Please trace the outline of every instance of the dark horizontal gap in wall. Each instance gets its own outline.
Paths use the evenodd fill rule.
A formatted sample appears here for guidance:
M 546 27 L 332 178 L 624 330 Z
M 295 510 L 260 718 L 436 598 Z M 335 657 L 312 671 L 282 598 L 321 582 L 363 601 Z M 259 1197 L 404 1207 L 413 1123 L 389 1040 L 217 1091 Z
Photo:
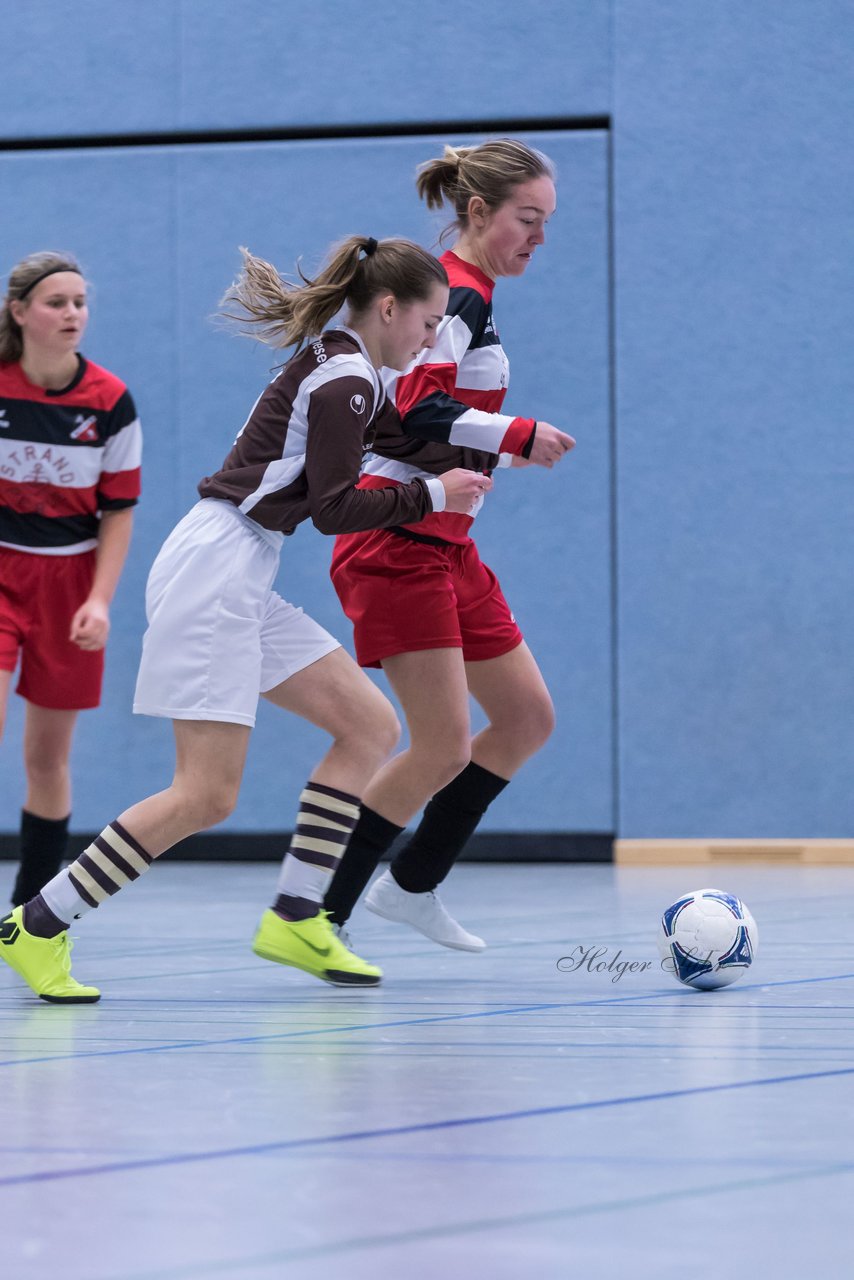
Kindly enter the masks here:
M 463 854 L 462 861 L 491 862 L 539 862 L 562 863 L 588 862 L 607 863 L 613 860 L 614 833 L 561 832 L 487 832 L 474 834 Z M 279 862 L 288 846 L 291 833 L 283 832 L 205 833 L 185 839 L 163 856 L 175 861 L 208 862 Z M 17 860 L 18 839 L 15 834 L 0 834 L 0 860 Z M 75 858 L 99 833 L 72 834 L 69 855 Z
M 204 145 L 330 139 L 404 137 L 441 133 L 512 134 L 521 132 L 608 131 L 611 117 L 605 115 L 590 116 L 517 118 L 485 120 L 454 120 L 423 122 L 347 125 L 312 125 L 289 127 L 170 131 L 139 133 L 0 139 L 0 151 L 166 146 L 200 144 Z

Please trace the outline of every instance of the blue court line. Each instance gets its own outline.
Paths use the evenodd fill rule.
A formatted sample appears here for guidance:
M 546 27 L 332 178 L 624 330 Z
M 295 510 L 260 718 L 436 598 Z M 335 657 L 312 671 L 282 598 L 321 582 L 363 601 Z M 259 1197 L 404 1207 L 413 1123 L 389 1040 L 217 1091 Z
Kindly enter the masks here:
M 568 1036 L 558 1040 L 510 1040 L 506 1041 L 454 1040 L 453 1050 L 479 1050 L 480 1054 L 435 1052 L 436 1046 L 428 1045 L 422 1040 L 405 1041 L 395 1038 L 394 1049 L 415 1048 L 426 1051 L 423 1056 L 457 1057 L 462 1056 L 492 1056 L 496 1050 L 507 1049 L 517 1051 L 517 1056 L 530 1056 L 522 1051 L 541 1053 L 551 1050 L 597 1050 L 600 1056 L 614 1056 L 626 1050 L 651 1051 L 682 1051 L 682 1061 L 691 1062 L 701 1055 L 704 1060 L 709 1060 L 709 1054 L 719 1053 L 722 1059 L 732 1060 L 732 1047 L 718 1042 L 699 1043 L 643 1041 L 631 1042 L 620 1039 L 610 1043 L 604 1040 L 578 1040 Z M 749 1046 L 738 1046 L 738 1055 L 757 1058 L 769 1054 L 789 1053 L 795 1056 L 801 1056 L 811 1053 L 825 1055 L 832 1053 L 854 1056 L 854 1041 L 846 1044 L 813 1045 L 807 1044 L 778 1044 Z M 378 1047 L 371 1038 L 349 1042 L 346 1050 Z M 311 1045 L 311 1052 L 325 1046 Z
M 465 1235 L 480 1234 L 490 1235 L 497 1230 L 517 1229 L 602 1214 L 648 1208 L 667 1203 L 699 1199 L 714 1195 L 755 1190 L 772 1186 L 799 1182 L 853 1172 L 854 1164 L 848 1162 L 826 1166 L 818 1166 L 810 1172 L 794 1172 L 715 1183 L 613 1200 L 463 1222 L 432 1225 L 424 1228 L 358 1237 L 279 1251 L 145 1272 L 122 1272 L 122 1280 L 187 1280 L 225 1272 L 244 1275 L 248 1269 L 269 1268 L 283 1263 L 382 1248 L 432 1242 Z
M 103 986 L 112 982 L 119 986 L 126 983 L 177 978 L 221 977 L 229 974 L 260 970 L 256 964 L 251 963 L 242 965 L 200 970 L 186 970 L 125 975 L 99 979 Z M 718 989 L 714 994 L 719 998 L 725 990 L 727 999 L 746 992 L 796 985 L 802 985 L 854 979 L 854 971 L 813 977 L 739 983 L 737 991 L 731 992 L 729 988 Z M 696 992 L 674 982 L 673 989 L 655 991 L 632 996 L 602 998 L 597 1001 L 586 1001 L 582 1003 L 610 1003 L 622 1000 L 646 1000 L 662 997 L 683 996 L 703 999 L 711 994 Z M 202 996 L 197 999 L 192 995 L 177 997 L 127 997 L 131 1001 L 160 1003 L 180 1003 L 243 1004 L 243 998 L 240 993 L 214 1000 Z M 457 976 L 449 976 L 443 980 L 432 980 L 431 986 L 435 988 L 444 981 L 457 987 L 461 985 L 472 986 L 497 979 L 469 978 L 461 979 Z M 296 993 L 283 993 L 268 999 L 296 1000 L 300 998 Z M 2 985 L 0 989 L 0 999 L 20 987 Z M 397 985 L 404 986 L 418 980 L 400 978 Z M 376 989 L 370 988 L 352 992 L 363 996 Z M 260 997 L 249 997 L 253 1003 L 262 1003 Z M 536 978 L 526 978 L 525 982 L 535 982 Z M 602 981 L 616 986 L 603 976 Z M 334 993 L 340 995 L 340 989 Z
M 188 1039 L 157 1045 L 120 1049 L 97 1050 L 29 1057 L 0 1061 L 0 1068 L 70 1060 L 147 1054 L 189 1049 L 205 1048 L 214 1049 L 229 1045 L 279 1042 L 323 1035 L 346 1034 L 356 1031 L 376 1032 L 400 1026 L 427 1025 L 518 1014 L 627 1004 L 662 999 L 702 999 L 701 994 L 677 987 L 671 990 L 627 996 L 618 996 L 566 1002 L 553 1002 L 449 1015 L 445 1014 L 340 1026 L 312 1028 L 306 1030 L 271 1034 L 222 1038 L 217 1040 Z M 853 978 L 854 974 L 841 974 L 808 979 L 788 980 L 773 984 L 756 984 L 752 989 L 761 990 L 770 986 L 784 986 Z M 735 1005 L 734 1009 L 749 1009 L 753 1006 Z M 741 992 L 752 988 L 742 987 Z
M 261 1144 L 115 1162 L 72 1169 L 46 1170 L 33 1173 L 0 1177 L 0 1187 L 65 1180 L 146 1169 L 203 1163 L 210 1161 L 333 1146 L 337 1144 L 465 1128 L 480 1125 L 561 1115 L 733 1091 L 750 1088 L 850 1076 L 854 1075 L 854 1067 L 764 1078 L 638 1095 L 633 1095 L 546 1107 L 336 1134 L 320 1137 L 283 1140 Z
M 0 1061 L 0 1068 L 51 1062 L 149 1054 L 199 1048 L 212 1050 L 230 1045 L 269 1044 L 328 1035 L 349 1034 L 362 1031 L 377 1032 L 397 1027 L 442 1024 L 511 1015 L 596 1006 L 655 998 L 650 995 L 615 999 L 529 1005 L 461 1014 L 444 1014 L 378 1022 L 308 1028 L 304 1030 L 210 1039 L 184 1039 L 168 1043 L 128 1048 L 81 1051 L 64 1054 L 51 1054 Z

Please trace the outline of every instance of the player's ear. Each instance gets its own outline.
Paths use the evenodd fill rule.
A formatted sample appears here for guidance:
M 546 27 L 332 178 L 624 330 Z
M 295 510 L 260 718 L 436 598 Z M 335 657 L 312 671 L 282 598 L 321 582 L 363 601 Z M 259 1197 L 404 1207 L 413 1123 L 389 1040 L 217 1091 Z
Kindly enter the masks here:
M 377 310 L 381 320 L 385 324 L 390 324 L 394 318 L 396 307 L 396 299 L 394 295 L 389 293 L 385 295 L 381 295 L 376 301 Z
M 469 198 L 467 210 L 469 221 L 474 225 L 480 228 L 484 226 L 487 220 L 489 209 L 482 197 L 476 195 Z

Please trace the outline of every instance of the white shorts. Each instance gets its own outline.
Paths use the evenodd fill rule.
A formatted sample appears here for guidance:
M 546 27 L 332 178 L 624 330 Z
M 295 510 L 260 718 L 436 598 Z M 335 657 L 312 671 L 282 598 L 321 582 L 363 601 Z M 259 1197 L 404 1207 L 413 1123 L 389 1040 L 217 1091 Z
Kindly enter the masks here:
M 169 535 L 152 566 L 146 589 L 146 630 L 133 707 L 135 713 L 178 719 L 225 721 L 254 727 L 259 696 L 341 646 L 337 640 L 299 608 L 291 605 L 271 589 L 279 563 L 282 535 L 262 529 L 227 501 L 202 499 Z

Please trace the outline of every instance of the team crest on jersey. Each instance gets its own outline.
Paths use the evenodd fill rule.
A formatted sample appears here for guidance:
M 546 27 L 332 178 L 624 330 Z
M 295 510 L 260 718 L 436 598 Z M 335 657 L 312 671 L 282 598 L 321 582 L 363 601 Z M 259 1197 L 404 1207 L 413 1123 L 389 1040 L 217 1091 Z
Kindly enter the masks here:
M 75 426 L 70 434 L 72 439 L 75 439 L 85 443 L 89 443 L 98 440 L 97 423 L 97 419 L 95 415 L 90 415 L 84 418 L 83 414 L 78 414 L 75 419 Z

